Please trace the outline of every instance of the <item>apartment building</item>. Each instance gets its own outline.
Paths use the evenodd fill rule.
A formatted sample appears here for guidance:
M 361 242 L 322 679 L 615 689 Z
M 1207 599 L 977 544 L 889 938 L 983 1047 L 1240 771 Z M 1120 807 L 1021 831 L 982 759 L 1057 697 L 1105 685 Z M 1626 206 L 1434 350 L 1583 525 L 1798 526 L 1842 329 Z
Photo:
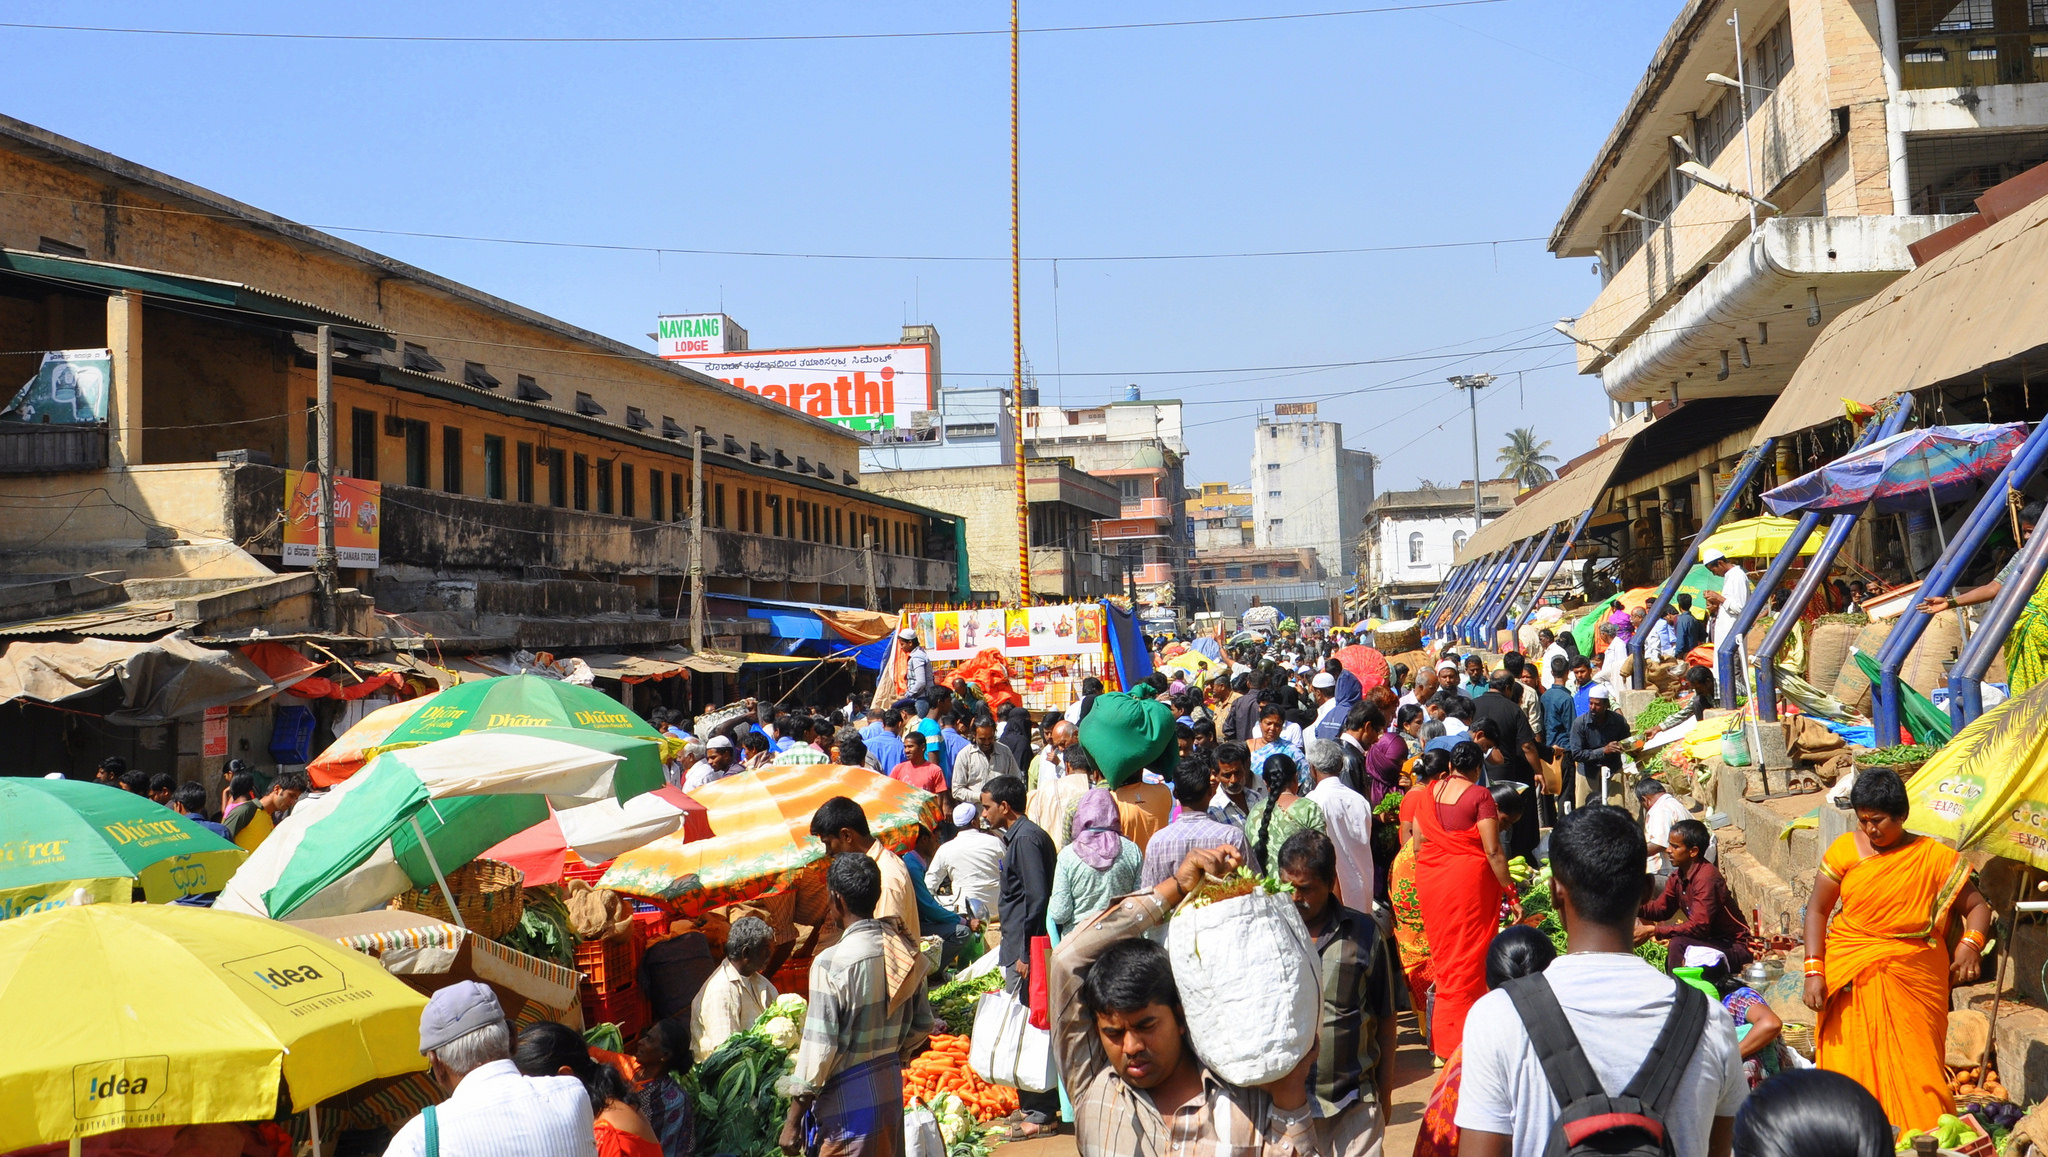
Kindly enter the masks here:
M 1192 537 L 1184 506 L 1184 444 L 1179 400 L 1144 400 L 1137 386 L 1130 386 L 1122 401 L 1098 406 L 1070 408 L 1026 405 L 1026 450 L 1031 458 L 1060 461 L 1117 487 L 1121 503 L 1117 517 L 1097 522 L 1095 539 L 1116 556 L 1120 574 L 1127 569 L 1143 601 L 1165 606 L 1184 601 L 1186 590 L 1185 561 Z
M 1274 415 L 1259 417 L 1254 429 L 1251 462 L 1252 513 L 1255 545 L 1264 549 L 1314 549 L 1326 573 L 1336 577 L 1355 572 L 1354 550 L 1372 494 L 1374 458 L 1367 452 L 1344 448 L 1342 424 L 1317 419 L 1315 402 L 1276 405 Z
M 1459 487 L 1431 487 L 1383 492 L 1375 496 L 1366 510 L 1358 582 L 1369 606 L 1382 618 L 1403 618 L 1429 599 L 1455 563 L 1459 553 L 1476 530 L 1472 487 L 1468 482 Z M 1514 503 L 1518 486 L 1513 480 L 1489 480 L 1480 485 L 1480 511 L 1490 519 L 1505 513 Z
M 1197 490 L 1192 490 L 1185 504 L 1185 515 L 1190 527 L 1193 551 L 1200 552 L 1251 546 L 1254 540 L 1254 521 L 1252 515 L 1252 497 L 1249 485 L 1203 482 Z

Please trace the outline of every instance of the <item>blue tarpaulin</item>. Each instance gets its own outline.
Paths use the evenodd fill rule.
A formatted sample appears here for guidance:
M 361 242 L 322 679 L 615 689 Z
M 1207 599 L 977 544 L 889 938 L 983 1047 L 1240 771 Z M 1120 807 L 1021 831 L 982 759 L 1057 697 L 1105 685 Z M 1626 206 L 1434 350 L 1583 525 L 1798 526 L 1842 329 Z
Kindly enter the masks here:
M 1153 672 L 1151 654 L 1132 614 L 1105 600 L 1101 605 L 1105 612 L 1113 660 L 1116 664 L 1120 686 L 1126 690 Z
M 749 618 L 768 620 L 775 637 L 782 639 L 839 639 L 837 632 L 830 632 L 821 619 L 811 611 L 771 607 L 748 608 L 747 614 Z

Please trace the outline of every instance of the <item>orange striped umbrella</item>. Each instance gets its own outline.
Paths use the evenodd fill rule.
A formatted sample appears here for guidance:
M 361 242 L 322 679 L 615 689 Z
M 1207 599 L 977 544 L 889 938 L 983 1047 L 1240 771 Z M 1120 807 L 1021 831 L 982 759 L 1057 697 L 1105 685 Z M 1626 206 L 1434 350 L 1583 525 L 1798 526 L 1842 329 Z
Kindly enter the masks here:
M 836 796 L 850 797 L 862 807 L 874 836 L 899 853 L 912 847 L 919 824 L 935 826 L 943 812 L 939 797 L 863 767 L 815 764 L 772 765 L 726 778 L 692 791 L 690 796 L 705 807 L 715 837 L 690 842 L 682 832 L 619 855 L 597 886 L 668 903 L 683 915 L 697 915 L 714 908 L 747 901 L 791 886 L 802 872 L 827 858 L 822 844 L 808 833 L 812 816 L 825 801 Z
M 394 729 L 436 698 L 438 691 L 426 695 L 389 704 L 369 713 L 343 734 L 306 767 L 308 774 L 315 787 L 330 787 L 349 778 L 362 768 L 369 758 L 368 749 L 380 746 Z

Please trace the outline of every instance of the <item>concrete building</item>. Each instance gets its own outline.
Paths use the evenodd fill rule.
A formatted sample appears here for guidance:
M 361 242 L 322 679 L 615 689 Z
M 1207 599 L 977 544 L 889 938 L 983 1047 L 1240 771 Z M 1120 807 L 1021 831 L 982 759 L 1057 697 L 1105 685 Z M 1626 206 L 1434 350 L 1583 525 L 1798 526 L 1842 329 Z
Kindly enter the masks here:
M 1332 603 L 1340 596 L 1343 585 L 1330 579 L 1314 549 L 1241 547 L 1200 552 L 1190 557 L 1189 568 L 1197 608 L 1237 616 L 1256 602 L 1279 607 L 1283 615 L 1299 618 L 1332 615 Z
M 69 391 L 73 414 L 53 425 L 0 422 L 0 577 L 30 593 L 4 602 L 11 638 L 72 651 L 127 639 L 159 648 L 232 647 L 262 627 L 273 641 L 319 640 L 319 659 L 464 665 L 464 656 L 671 644 L 686 637 L 691 477 L 702 469 L 705 591 L 713 638 L 732 652 L 771 627 L 744 608 L 769 600 L 860 606 L 871 581 L 883 605 L 964 595 L 961 519 L 860 488 L 854 469 L 864 442 L 855 432 L 448 279 L 24 123 L 0 116 L 0 268 L 0 349 L 94 354 L 93 389 Z M 30 690 L 0 682 L 0 743 L 15 751 L 62 753 L 68 771 L 111 751 L 188 778 L 215 774 L 228 749 L 262 764 L 274 685 L 218 706 L 231 725 L 218 736 L 187 701 L 135 727 L 76 732 Z M 305 573 L 288 573 L 285 527 L 301 510 L 286 477 L 317 462 L 321 427 L 330 429 L 337 474 L 382 487 L 348 521 L 377 541 L 375 561 L 343 559 L 338 595 L 313 600 Z M 693 664 L 655 663 L 618 690 L 629 706 L 696 705 L 733 689 L 666 678 L 708 657 L 684 656 Z M 315 398 L 318 327 L 332 330 L 332 410 L 323 424 Z M 49 358 L 13 353 L 17 382 Z M 94 697 L 67 705 L 94 714 L 111 709 Z M 93 689 L 120 707 L 124 688 Z
M 939 393 L 937 410 L 915 416 L 910 425 L 870 432 L 859 456 L 862 476 L 900 470 L 915 471 L 943 468 L 1014 464 L 1014 422 L 1010 391 L 998 388 L 946 389 Z
M 1367 510 L 1358 580 L 1365 603 L 1381 618 L 1404 619 L 1435 593 L 1438 583 L 1448 574 L 1464 544 L 1477 529 L 1473 512 L 1473 491 L 1469 482 L 1458 488 L 1427 488 L 1383 492 L 1374 497 Z M 1505 512 L 1514 502 L 1518 486 L 1512 480 L 1491 480 L 1480 485 L 1481 512 L 1493 518 Z
M 1308 548 L 1317 552 L 1326 573 L 1337 577 L 1351 574 L 1355 567 L 1353 553 L 1373 491 L 1373 455 L 1344 447 L 1342 424 L 1317 420 L 1314 402 L 1279 405 L 1273 415 L 1260 417 L 1255 427 L 1251 460 L 1252 513 L 1256 546 L 1266 549 Z
M 1181 404 L 1178 400 L 1143 401 L 1132 386 L 1123 401 L 1102 406 L 1073 408 L 1026 406 L 1026 448 L 1031 458 L 1060 460 L 1117 486 L 1122 505 L 1117 517 L 1099 523 L 1096 540 L 1118 555 L 1120 570 L 1127 567 L 1143 601 L 1166 606 L 1184 600 L 1186 582 L 1181 571 L 1193 536 L 1184 509 L 1184 445 L 1181 440 Z
M 1252 515 L 1252 496 L 1249 486 L 1234 486 L 1228 483 L 1202 483 L 1198 490 L 1192 491 L 1185 505 L 1185 516 L 1190 526 L 1193 552 L 1200 552 L 1251 546 L 1254 540 L 1254 521 Z
M 1032 591 L 1035 599 L 1083 598 L 1122 591 L 1119 560 L 1100 552 L 1094 539 L 1097 522 L 1118 517 L 1123 506 L 1116 485 L 1057 461 L 1039 460 L 1026 462 L 1026 491 L 1029 504 Z M 965 520 L 971 586 L 976 598 L 1009 601 L 1018 597 L 1014 469 L 1010 464 L 874 472 L 863 476 L 866 487 L 876 493 L 961 516 Z

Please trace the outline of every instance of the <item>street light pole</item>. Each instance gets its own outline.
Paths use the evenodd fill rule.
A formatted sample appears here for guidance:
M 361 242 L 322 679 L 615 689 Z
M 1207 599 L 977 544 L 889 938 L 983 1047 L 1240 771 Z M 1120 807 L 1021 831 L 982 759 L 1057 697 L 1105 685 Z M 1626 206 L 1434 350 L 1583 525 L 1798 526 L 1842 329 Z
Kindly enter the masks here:
M 1481 525 L 1481 474 L 1479 441 L 1476 417 L 1476 397 L 1477 391 L 1490 385 L 1496 380 L 1493 374 L 1481 374 L 1452 376 L 1448 380 L 1454 387 L 1467 391 L 1470 408 L 1474 463 L 1473 491 L 1475 524 L 1474 529 L 1475 535 Z
M 1750 135 L 1750 108 L 1739 9 L 1732 9 L 1728 24 L 1734 29 L 1739 107 L 1741 114 L 1747 184 L 1751 195 L 1747 200 L 1748 205 L 1750 232 L 1755 233 L 1758 222 L 1756 197 L 1762 195 L 1757 186 Z

